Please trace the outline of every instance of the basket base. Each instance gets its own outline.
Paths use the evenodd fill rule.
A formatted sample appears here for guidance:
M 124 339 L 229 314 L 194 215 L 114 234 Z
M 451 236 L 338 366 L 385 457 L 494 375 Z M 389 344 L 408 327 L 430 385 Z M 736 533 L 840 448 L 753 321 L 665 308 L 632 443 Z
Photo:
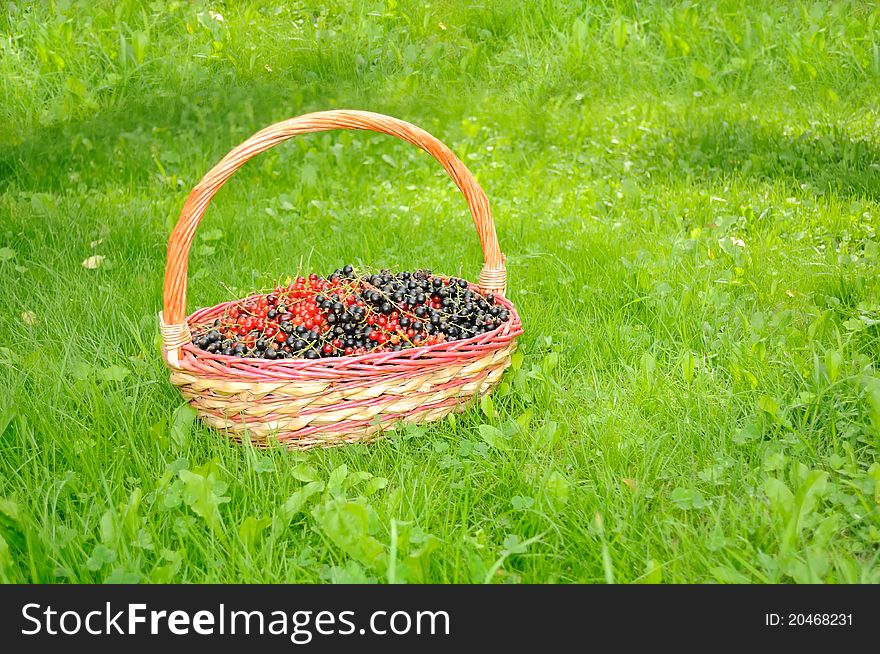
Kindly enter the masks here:
M 367 387 L 360 378 L 335 383 L 307 382 L 235 382 L 207 379 L 178 371 L 172 373 L 171 380 L 207 425 L 225 433 L 234 441 L 265 447 L 280 443 L 292 448 L 305 448 L 374 441 L 386 431 L 393 430 L 400 424 L 413 424 L 440 420 L 454 410 L 461 411 L 474 400 L 490 392 L 510 363 L 514 343 L 468 364 L 432 369 L 398 379 L 377 379 Z
M 207 424 L 227 436 L 230 441 L 242 445 L 248 445 L 261 449 L 268 449 L 280 445 L 289 449 L 304 450 L 319 447 L 325 448 L 340 447 L 349 444 L 361 443 L 366 444 L 373 443 L 393 434 L 400 428 L 410 424 L 422 424 L 439 421 L 453 413 L 462 413 L 475 404 L 478 399 L 492 392 L 490 387 L 480 395 L 442 407 L 412 413 L 394 420 L 390 418 L 371 422 L 360 427 L 348 426 L 346 431 L 317 430 L 308 435 L 304 436 L 301 431 L 276 432 L 265 437 L 256 436 L 247 429 L 239 426 L 226 427 L 202 417 Z

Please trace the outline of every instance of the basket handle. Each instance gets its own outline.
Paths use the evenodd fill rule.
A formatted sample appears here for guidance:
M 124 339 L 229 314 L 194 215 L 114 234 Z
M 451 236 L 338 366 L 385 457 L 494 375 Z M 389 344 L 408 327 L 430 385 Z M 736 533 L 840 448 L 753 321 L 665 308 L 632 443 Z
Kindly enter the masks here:
M 175 351 L 189 339 L 185 323 L 187 290 L 188 256 L 196 230 L 213 196 L 232 175 L 252 157 L 296 135 L 340 129 L 369 130 L 395 136 L 416 146 L 429 153 L 443 166 L 465 197 L 480 239 L 485 261 L 479 277 L 479 286 L 482 291 L 503 295 L 506 288 L 505 258 L 500 249 L 487 197 L 465 165 L 441 142 L 424 130 L 404 121 L 378 113 L 350 110 L 334 110 L 307 114 L 277 123 L 263 129 L 229 152 L 191 191 L 169 240 L 164 285 L 164 310 L 160 318 L 166 349 Z

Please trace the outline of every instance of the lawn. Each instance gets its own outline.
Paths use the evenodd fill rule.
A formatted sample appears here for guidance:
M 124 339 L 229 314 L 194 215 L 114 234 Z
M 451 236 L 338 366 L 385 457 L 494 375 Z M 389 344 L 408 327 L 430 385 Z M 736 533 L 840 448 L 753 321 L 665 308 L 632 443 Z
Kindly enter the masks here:
M 880 9 L 870 3 L 614 2 L 588 7 L 576 2 L 95 2 L 13 3 L 0 19 L 0 551 L 0 580 L 10 582 L 401 582 L 552 583 L 589 582 L 880 582 L 880 42 Z M 384 112 L 420 125 L 448 144 L 474 172 L 492 202 L 501 246 L 508 258 L 509 292 L 525 323 L 516 362 L 490 400 L 439 423 L 397 430 L 377 444 L 303 452 L 229 445 L 223 436 L 190 419 L 159 355 L 158 325 L 167 239 L 190 188 L 232 147 L 273 121 L 331 107 Z M 436 270 L 475 279 L 483 259 L 462 196 L 431 157 L 386 135 L 334 131 L 292 140 L 251 161 L 217 195 L 196 238 L 190 261 L 189 311 L 243 295 L 303 270 L 327 273 L 342 265 Z

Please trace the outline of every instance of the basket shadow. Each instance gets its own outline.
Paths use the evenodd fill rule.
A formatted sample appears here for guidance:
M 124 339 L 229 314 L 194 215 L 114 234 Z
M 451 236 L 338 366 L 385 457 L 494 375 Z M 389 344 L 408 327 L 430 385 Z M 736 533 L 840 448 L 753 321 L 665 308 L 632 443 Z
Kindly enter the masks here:
M 410 113 L 424 98 L 398 98 L 367 93 L 348 77 L 305 85 L 291 76 L 281 83 L 256 76 L 238 78 L 233 85 L 216 75 L 192 89 L 171 82 L 148 93 L 130 94 L 121 105 L 73 120 L 38 128 L 18 142 L 0 144 L 0 192 L 11 186 L 23 192 L 64 192 L 74 178 L 91 184 L 142 183 L 158 174 L 160 164 L 165 173 L 190 180 L 197 179 L 234 145 L 271 122 L 309 111 L 353 103 L 365 108 L 400 115 Z M 880 199 L 880 145 L 867 138 L 856 138 L 840 129 L 822 125 L 794 136 L 786 131 L 784 124 L 763 124 L 757 120 L 734 118 L 723 108 L 698 116 L 673 112 L 660 119 L 665 124 L 632 143 L 629 156 L 643 161 L 641 168 L 669 175 L 709 179 L 731 174 L 756 180 L 788 182 L 793 192 L 805 185 L 819 194 L 829 192 Z M 435 116 L 438 110 L 431 104 L 422 113 Z M 442 111 L 455 113 L 457 109 L 448 106 Z M 511 131 L 522 132 L 522 126 L 512 126 Z

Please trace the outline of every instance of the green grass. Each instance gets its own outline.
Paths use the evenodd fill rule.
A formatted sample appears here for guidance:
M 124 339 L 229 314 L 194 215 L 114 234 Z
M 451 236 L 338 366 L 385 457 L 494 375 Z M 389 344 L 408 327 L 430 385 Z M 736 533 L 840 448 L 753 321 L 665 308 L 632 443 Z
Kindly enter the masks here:
M 880 234 L 880 10 L 869 3 L 645 3 L 401 2 L 363 2 L 337 15 L 331 3 L 53 2 L 15 5 L 0 18 L 0 494 L 0 580 L 13 582 L 100 581 L 763 582 L 879 582 L 880 527 Z M 187 192 L 228 149 L 273 120 L 336 106 L 388 112 L 421 125 L 446 142 L 471 167 L 491 199 L 510 274 L 510 295 L 524 319 L 521 362 L 487 403 L 443 422 L 402 431 L 375 445 L 302 453 L 229 446 L 222 436 L 188 420 L 156 349 L 165 245 Z M 190 310 L 239 296 L 301 269 L 328 271 L 348 261 L 363 267 L 427 267 L 475 279 L 482 258 L 463 200 L 435 162 L 410 146 L 376 134 L 332 133 L 299 138 L 255 159 L 219 192 L 197 237 L 190 263 Z M 97 270 L 80 265 L 93 253 L 107 257 Z

